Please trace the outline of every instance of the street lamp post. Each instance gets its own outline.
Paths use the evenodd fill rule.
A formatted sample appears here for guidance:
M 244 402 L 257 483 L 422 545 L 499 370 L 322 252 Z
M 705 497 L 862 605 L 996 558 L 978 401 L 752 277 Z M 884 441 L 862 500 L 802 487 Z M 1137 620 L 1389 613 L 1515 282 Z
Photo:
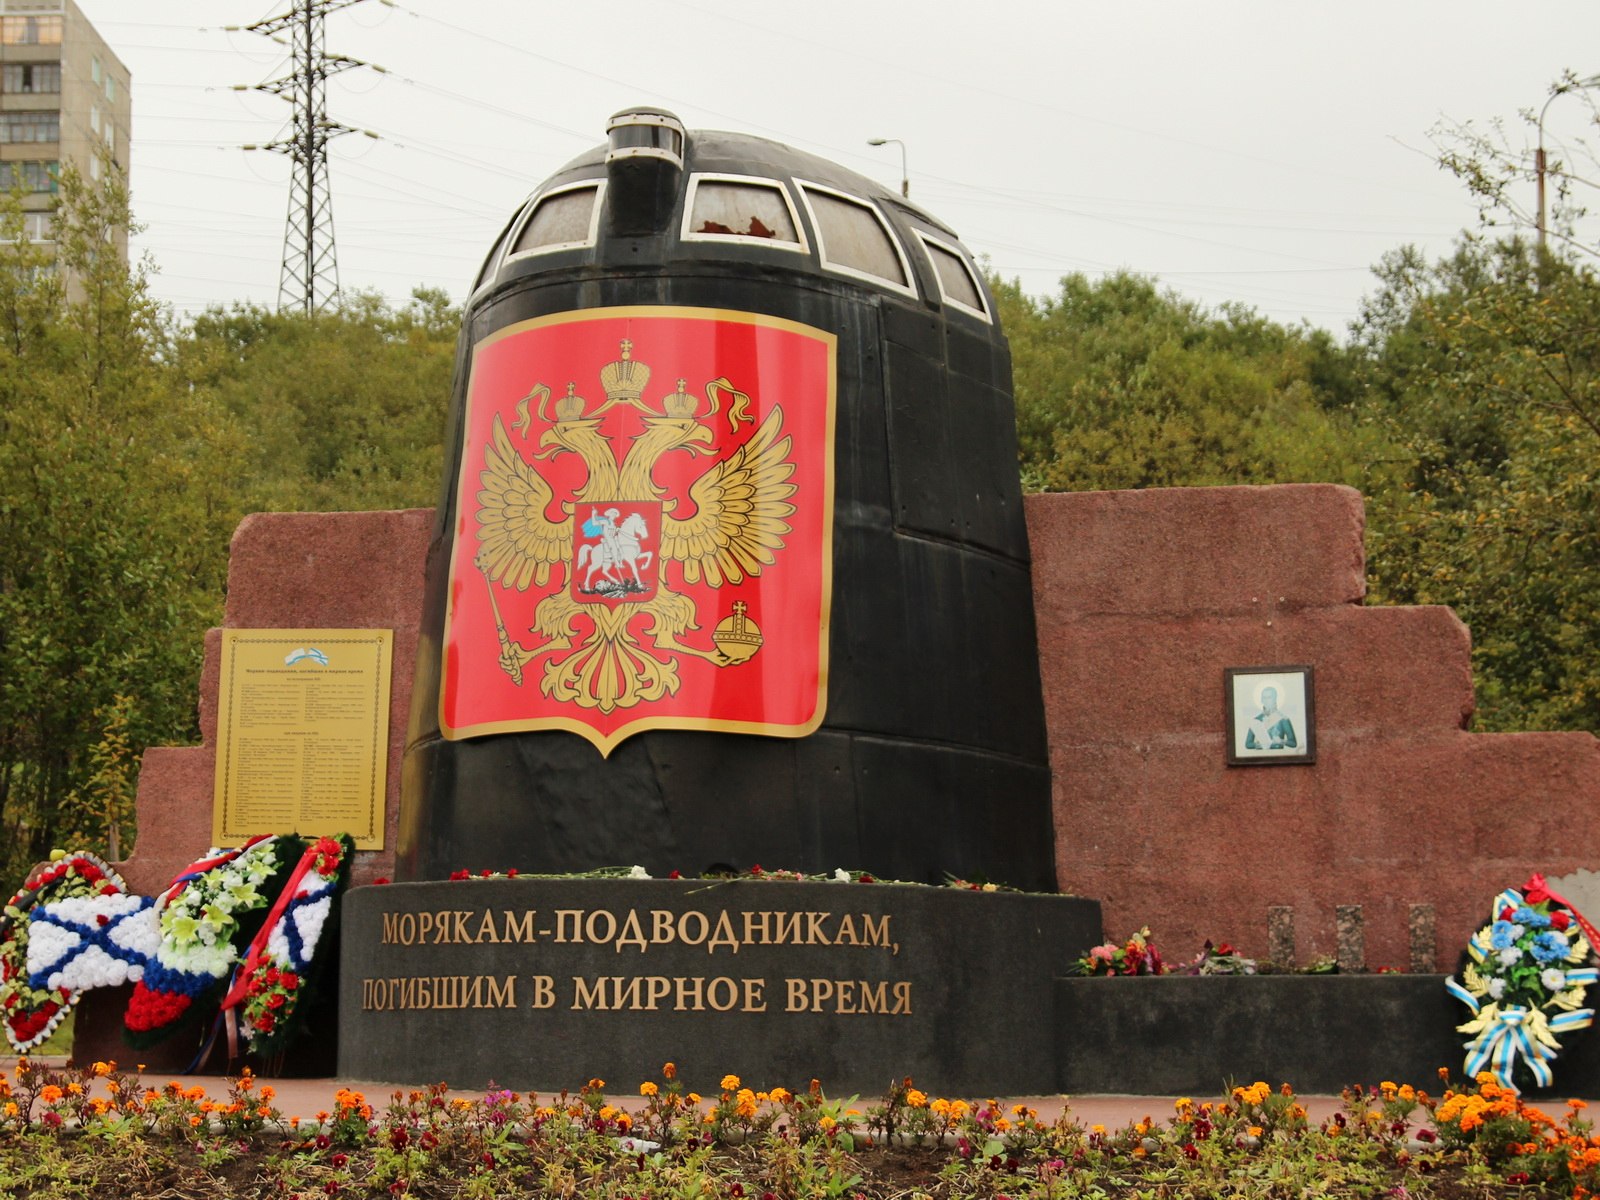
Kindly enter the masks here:
M 907 166 L 906 148 L 904 142 L 899 139 L 891 138 L 874 138 L 868 140 L 868 145 L 876 147 L 891 144 L 899 145 L 902 159 L 902 170 L 901 193 L 904 198 L 909 198 L 909 180 Z
M 1538 246 L 1542 252 L 1546 244 L 1546 184 L 1547 162 L 1543 138 L 1545 117 L 1550 104 L 1559 96 L 1575 90 L 1600 86 L 1600 74 L 1583 79 L 1565 81 L 1557 86 L 1541 108 L 1537 123 L 1538 141 L 1535 157 L 1537 200 L 1536 226 Z

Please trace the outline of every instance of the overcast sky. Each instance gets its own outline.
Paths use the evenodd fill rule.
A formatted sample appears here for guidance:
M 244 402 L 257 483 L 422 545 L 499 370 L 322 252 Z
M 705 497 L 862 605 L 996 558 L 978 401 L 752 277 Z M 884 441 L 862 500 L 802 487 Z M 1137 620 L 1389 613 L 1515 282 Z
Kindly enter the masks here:
M 1032 292 L 1051 292 L 1062 274 L 1134 269 L 1208 305 L 1238 300 L 1276 319 L 1345 331 L 1383 253 L 1408 242 L 1440 255 L 1476 214 L 1462 187 L 1432 163 L 1429 131 L 1441 118 L 1516 123 L 1519 109 L 1538 108 L 1561 71 L 1600 72 L 1600 3 L 1563 0 L 1516 6 L 1472 0 L 1205 0 L 914 2 L 830 0 L 768 5 L 745 0 L 394 0 L 367 0 L 327 18 L 327 49 L 385 68 L 347 72 L 330 82 L 329 116 L 380 136 L 340 138 L 331 153 L 340 282 L 403 301 L 417 284 L 443 288 L 459 302 L 498 230 L 522 198 L 566 161 L 603 140 L 607 116 L 634 103 L 666 106 L 693 128 L 730 129 L 776 138 L 897 186 L 899 147 L 869 148 L 870 137 L 905 141 L 912 197 L 954 228 L 970 248 Z M 227 31 L 290 8 L 289 0 L 77 0 L 133 73 L 133 204 L 147 230 L 134 244 L 156 260 L 155 294 L 183 312 L 237 300 L 276 303 L 288 187 L 288 160 L 240 146 L 273 140 L 289 115 L 283 100 L 234 87 L 274 79 L 284 71 L 283 49 L 256 35 Z M 1549 109 L 1547 143 L 1580 137 L 1587 107 L 1565 96 Z

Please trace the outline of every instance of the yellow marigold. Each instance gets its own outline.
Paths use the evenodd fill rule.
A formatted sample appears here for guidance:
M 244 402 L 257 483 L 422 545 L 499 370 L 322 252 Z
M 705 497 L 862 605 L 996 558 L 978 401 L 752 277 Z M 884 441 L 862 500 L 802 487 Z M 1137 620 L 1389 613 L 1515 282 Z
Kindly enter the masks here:
M 950 1102 L 943 1098 L 937 1098 L 930 1103 L 929 1108 L 932 1113 L 937 1116 L 944 1117 L 948 1115 L 950 1111 Z
M 78 1096 L 83 1094 L 83 1086 L 79 1083 L 74 1081 L 68 1083 L 67 1090 L 71 1095 Z
M 1289 1108 L 1289 1115 L 1292 1119 L 1299 1120 L 1305 1119 L 1307 1115 L 1307 1111 L 1301 1104 L 1295 1103 Z
M 463 1097 L 457 1097 L 452 1099 L 451 1104 L 454 1109 L 458 1111 L 466 1111 L 472 1107 L 472 1101 Z
M 599 1117 L 604 1121 L 609 1121 L 617 1115 L 618 1111 L 614 1106 L 607 1104 L 601 1106 L 598 1112 Z
M 736 1110 L 739 1115 L 747 1119 L 755 1117 L 757 1110 L 757 1102 L 754 1094 L 749 1088 L 739 1089 L 736 1098 Z
M 918 1109 L 926 1107 L 928 1102 L 925 1093 L 917 1089 L 913 1088 L 907 1091 L 905 1099 L 906 1103 L 909 1107 Z
M 1588 1108 L 1587 1102 L 1581 1099 L 1570 1099 L 1566 1101 L 1566 1106 L 1576 1111 Z
M 1407 1102 L 1415 1101 L 1416 1097 L 1416 1091 L 1410 1084 L 1400 1086 L 1398 1093 L 1400 1099 Z
M 40 1099 L 49 1104 L 53 1104 L 59 1102 L 63 1097 L 63 1093 L 61 1088 L 52 1084 L 42 1088 L 39 1094 Z
M 770 1097 L 772 1103 L 779 1105 L 787 1104 L 793 1100 L 793 1093 L 780 1086 L 771 1090 Z
M 263 1087 L 259 1093 L 261 1100 L 268 1102 L 272 1101 L 276 1095 L 276 1091 L 272 1086 L 268 1085 Z
M 1385 1080 L 1380 1083 L 1379 1087 L 1385 1098 L 1389 1099 L 1393 1099 L 1398 1092 L 1398 1085 L 1391 1081 Z
M 1095 1124 L 1091 1126 L 1091 1133 L 1098 1135 L 1104 1135 L 1106 1131 L 1106 1127 L 1102 1124 Z
M 1263 1127 L 1253 1125 L 1248 1127 L 1247 1132 L 1249 1136 L 1256 1138 L 1263 1136 Z
M 1142 1159 L 1147 1156 L 1147 1151 L 1142 1145 L 1133 1148 L 1131 1152 L 1133 1157 Z
M 652 1098 L 658 1095 L 659 1091 L 658 1085 L 651 1081 L 645 1081 L 640 1086 L 640 1095 L 647 1098 Z
M 5 1116 L 9 1118 L 18 1116 L 20 1110 L 17 1104 L 13 1101 L 6 1104 L 4 1110 Z
M 819 1128 L 826 1132 L 831 1130 L 836 1127 L 837 1123 L 835 1119 L 830 1116 L 825 1115 L 819 1119 L 818 1124 Z
M 1001 1117 L 994 1120 L 994 1127 L 996 1131 L 1003 1132 L 1009 1129 L 1011 1124 L 1006 1118 Z
M 950 1102 L 950 1113 L 953 1118 L 958 1119 L 965 1117 L 970 1111 L 970 1105 L 966 1101 L 957 1099 Z
M 96 1060 L 92 1065 L 92 1074 L 96 1077 L 103 1077 L 109 1074 L 115 1069 L 115 1062 L 100 1061 Z
M 631 1115 L 625 1112 L 619 1112 L 615 1119 L 615 1123 L 621 1130 L 626 1131 L 631 1130 L 633 1119 Z
M 1151 1119 L 1147 1116 L 1135 1126 L 1135 1131 L 1142 1136 L 1148 1134 L 1152 1126 Z
M 670 1061 L 664 1064 L 662 1071 L 663 1077 L 669 1081 L 675 1079 L 677 1074 L 677 1069 L 674 1062 Z
M 700 1094 L 696 1092 L 690 1092 L 688 1095 L 688 1102 L 693 1105 L 698 1105 L 701 1101 L 702 1098 Z
M 266 1119 L 270 1117 L 272 1112 L 271 1108 L 266 1105 L 260 1105 L 256 1111 L 256 1115 L 262 1119 Z
M 739 1076 L 730 1073 L 724 1076 L 721 1082 L 721 1089 L 728 1092 L 735 1092 L 739 1090 L 741 1086 L 741 1080 Z
M 194 1114 L 189 1117 L 188 1122 L 191 1127 L 198 1127 L 202 1122 L 203 1118 L 199 1114 Z

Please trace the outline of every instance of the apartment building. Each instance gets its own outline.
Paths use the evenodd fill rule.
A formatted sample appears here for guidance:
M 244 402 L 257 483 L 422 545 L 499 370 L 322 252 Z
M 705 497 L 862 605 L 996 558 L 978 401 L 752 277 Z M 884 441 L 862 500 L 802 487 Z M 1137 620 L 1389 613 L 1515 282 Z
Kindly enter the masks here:
M 0 187 L 22 187 L 28 237 L 51 241 L 60 166 L 71 163 L 90 182 L 99 180 L 107 166 L 126 175 L 130 149 L 131 101 L 129 72 L 72 0 L 0 0 Z M 126 259 L 125 236 L 118 249 Z

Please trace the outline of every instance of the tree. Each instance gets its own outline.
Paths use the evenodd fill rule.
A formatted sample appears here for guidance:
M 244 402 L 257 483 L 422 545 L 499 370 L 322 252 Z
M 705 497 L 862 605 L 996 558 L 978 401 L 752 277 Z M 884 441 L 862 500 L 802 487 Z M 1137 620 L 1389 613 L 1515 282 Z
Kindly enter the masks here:
M 1225 306 L 1214 315 L 1138 276 L 1119 273 L 1094 282 L 1078 274 L 1063 278 L 1057 296 L 1039 299 L 1025 295 L 1017 284 L 991 280 L 1012 351 L 1020 452 L 1025 487 L 1048 490 L 1310 481 L 1370 484 L 1373 465 L 1385 461 L 1372 427 L 1359 427 L 1351 413 L 1355 384 L 1348 353 L 1323 331 L 1284 328 L 1241 306 Z
M 250 457 L 237 484 L 252 510 L 380 509 L 434 504 L 437 500 L 442 460 L 442 444 L 460 316 L 441 292 L 418 289 L 409 305 L 395 312 L 374 294 L 348 295 L 337 311 L 315 315 L 245 306 L 205 312 L 176 340 L 175 371 L 181 384 L 214 401 L 249 432 Z
M 237 517 L 228 489 L 229 461 L 243 445 L 232 422 L 203 398 L 167 389 L 162 359 L 168 346 L 159 311 L 147 293 L 144 267 L 129 268 L 111 248 L 129 222 L 126 195 L 109 170 L 105 185 L 91 189 L 70 168 L 62 173 L 53 247 L 24 241 L 18 198 L 9 198 L 0 217 L 6 240 L 0 247 L 0 717 L 0 860 L 14 874 L 47 854 L 70 796 L 89 793 L 98 769 L 91 751 L 111 733 L 136 745 L 188 739 L 194 728 L 193 695 L 203 634 L 220 597 L 223 566 L 216 551 Z
M 1380 291 L 1368 301 L 1357 331 L 1370 412 L 1404 451 L 1405 487 L 1373 497 L 1370 539 L 1373 596 L 1391 602 L 1444 603 L 1456 608 L 1472 631 L 1482 728 L 1600 729 L 1600 618 L 1593 601 L 1600 592 L 1600 482 L 1595 471 L 1600 433 L 1600 280 L 1585 266 L 1558 260 L 1521 241 L 1492 242 L 1468 239 L 1451 258 L 1431 266 L 1410 250 L 1385 260 Z

